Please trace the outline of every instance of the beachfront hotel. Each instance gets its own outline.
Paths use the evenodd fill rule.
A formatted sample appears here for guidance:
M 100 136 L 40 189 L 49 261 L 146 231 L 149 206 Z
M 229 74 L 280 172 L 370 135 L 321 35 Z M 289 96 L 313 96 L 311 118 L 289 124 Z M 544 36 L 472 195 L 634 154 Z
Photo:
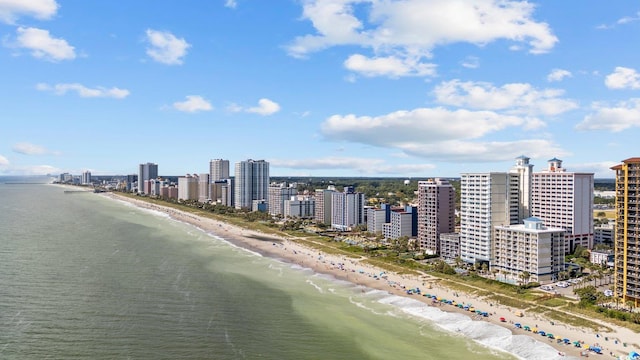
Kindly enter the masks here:
M 460 186 L 461 190 L 460 221 L 460 253 L 462 260 L 468 263 L 489 263 L 491 259 L 493 228 L 497 226 L 511 224 L 511 213 L 518 213 L 519 204 L 516 190 L 510 188 L 515 184 L 511 180 L 511 174 L 504 172 L 492 172 L 490 173 L 469 173 L 461 174 Z
M 356 192 L 355 191 L 353 186 L 344 187 L 344 192 L 333 192 L 331 199 L 331 228 L 342 231 L 350 231 L 356 226 L 364 223 L 364 213 L 365 197 L 364 193 Z
M 315 199 L 315 209 L 314 220 L 318 223 L 329 225 L 331 224 L 332 215 L 331 211 L 332 207 L 332 194 L 336 192 L 335 187 L 330 185 L 327 189 L 316 189 L 314 197 Z
M 209 165 L 209 180 L 210 184 L 209 193 L 209 198 L 215 203 L 221 203 L 227 206 L 233 206 L 233 201 L 223 201 L 223 196 L 227 199 L 231 199 L 234 197 L 226 194 L 229 190 L 231 184 L 229 173 L 229 160 L 217 159 L 211 159 Z
M 143 194 L 150 194 L 150 187 L 149 180 L 154 179 L 158 177 L 158 165 L 154 163 L 148 163 L 139 165 L 138 184 L 138 193 Z
M 462 260 L 469 263 L 491 263 L 493 230 L 496 226 L 521 224 L 524 219 L 529 217 L 532 205 L 531 190 L 531 179 L 533 166 L 529 162 L 529 158 L 525 156 L 518 156 L 514 166 L 507 172 L 500 172 L 461 174 L 460 243 L 460 252 Z
M 496 226 L 494 230 L 491 270 L 496 272 L 497 279 L 506 282 L 524 284 L 530 282 L 548 283 L 557 280 L 559 272 L 564 270 L 564 229 L 558 228 L 545 227 L 542 220 L 534 216 L 523 220 L 523 224 Z
M 284 202 L 288 200 L 297 195 L 297 188 L 296 184 L 288 184 L 285 182 L 281 183 L 274 183 L 269 185 L 268 190 L 268 196 L 267 200 L 268 206 L 268 213 L 271 215 L 284 215 Z
M 548 161 L 547 169 L 532 174 L 531 200 L 532 204 L 531 215 L 542 219 L 546 227 L 557 227 L 565 229 L 565 253 L 572 253 L 576 246 L 580 245 L 585 248 L 592 249 L 594 240 L 593 221 L 593 205 L 594 173 L 586 173 L 566 172 L 561 160 L 554 158 Z
M 84 185 L 88 185 L 92 183 L 91 176 L 91 172 L 89 171 L 83 171 L 81 177 L 81 184 Z
M 187 174 L 186 176 L 182 176 L 178 178 L 178 200 L 198 200 L 198 176 L 196 175 Z
M 398 239 L 402 237 L 406 237 L 411 238 L 417 236 L 417 207 L 406 205 L 408 206 L 390 209 L 390 222 L 382 224 L 383 234 L 385 239 Z
M 235 193 L 234 200 L 236 209 L 241 209 L 258 210 L 253 208 L 254 200 L 260 200 L 267 201 L 268 191 L 268 187 L 270 182 L 269 171 L 269 163 L 263 160 L 254 160 L 250 159 L 235 164 Z
M 440 254 L 440 234 L 447 233 L 453 233 L 455 230 L 455 191 L 452 185 L 445 179 L 436 178 L 418 182 L 418 214 L 417 239 L 421 250 L 429 254 Z
M 373 234 L 382 234 L 383 229 L 383 225 L 391 221 L 391 208 L 389 204 L 381 204 L 379 208 L 370 207 L 366 209 L 367 227 L 367 231 Z
M 640 156 L 621 161 L 623 163 L 610 168 L 616 172 L 616 220 L 614 246 L 615 261 L 614 295 L 625 302 L 633 301 L 636 307 L 640 305 L 640 199 Z
M 289 199 L 284 201 L 283 210 L 285 218 L 289 218 L 294 217 L 298 218 L 303 219 L 313 218 L 315 211 L 315 200 L 311 196 L 305 195 L 296 195 L 298 196 L 293 196 Z

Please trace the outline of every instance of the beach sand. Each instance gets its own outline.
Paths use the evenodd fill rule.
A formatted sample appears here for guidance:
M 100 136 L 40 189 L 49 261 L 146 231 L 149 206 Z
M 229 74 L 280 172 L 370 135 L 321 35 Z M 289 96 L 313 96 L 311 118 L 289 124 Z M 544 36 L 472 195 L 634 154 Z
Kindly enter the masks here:
M 262 254 L 292 263 L 366 287 L 385 291 L 401 296 L 408 296 L 432 306 L 438 306 L 442 311 L 462 313 L 471 317 L 477 321 L 487 321 L 508 329 L 514 334 L 530 336 L 538 341 L 546 343 L 557 349 L 559 355 L 579 357 L 585 349 L 575 347 L 572 342 L 580 341 L 587 345 L 599 345 L 602 349 L 602 356 L 589 351 L 588 355 L 611 359 L 625 356 L 631 351 L 637 351 L 640 335 L 628 329 L 607 323 L 602 323 L 612 331 L 595 333 L 590 329 L 583 329 L 546 319 L 538 314 L 529 314 L 522 310 L 501 305 L 461 292 L 452 290 L 440 285 L 438 279 L 429 275 L 417 276 L 404 275 L 386 271 L 361 262 L 364 258 L 360 259 L 324 253 L 312 248 L 306 247 L 289 239 L 270 235 L 245 229 L 220 221 L 194 215 L 190 213 L 128 197 L 120 196 L 115 193 L 105 193 L 101 195 L 131 203 L 139 207 L 167 213 L 173 219 L 194 225 L 207 232 L 220 236 L 234 244 Z M 471 304 L 477 309 L 490 313 L 488 317 L 479 316 L 452 305 L 435 302 L 430 298 L 416 294 L 409 295 L 406 290 L 420 288 L 423 294 L 428 293 L 447 299 L 454 300 L 458 303 Z M 553 334 L 555 339 L 550 339 L 515 326 L 516 322 Z M 558 344 L 556 339 L 569 338 L 570 344 Z

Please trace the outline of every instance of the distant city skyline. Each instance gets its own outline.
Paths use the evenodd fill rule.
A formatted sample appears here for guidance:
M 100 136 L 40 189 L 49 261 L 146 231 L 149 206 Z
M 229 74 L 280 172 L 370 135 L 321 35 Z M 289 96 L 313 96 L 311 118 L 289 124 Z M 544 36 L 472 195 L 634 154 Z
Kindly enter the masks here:
M 509 167 L 517 156 L 526 155 L 538 171 L 554 157 L 562 159 L 568 171 L 594 173 L 596 178 L 614 178 L 611 167 L 632 156 L 640 125 L 640 51 L 635 45 L 640 28 L 640 5 L 633 2 L 476 0 L 409 0 L 388 2 L 351 0 L 260 1 L 216 0 L 185 4 L 150 0 L 97 2 L 62 0 L 33 0 L 21 2 L 0 0 L 0 62 L 3 100 L 2 127 L 0 131 L 0 176 L 91 172 L 93 176 L 134 174 L 139 163 L 158 163 L 161 175 L 206 174 L 211 159 L 224 158 L 233 164 L 249 159 L 263 159 L 270 163 L 270 176 L 401 177 L 421 179 L 436 177 L 459 177 L 461 173 L 500 171 Z

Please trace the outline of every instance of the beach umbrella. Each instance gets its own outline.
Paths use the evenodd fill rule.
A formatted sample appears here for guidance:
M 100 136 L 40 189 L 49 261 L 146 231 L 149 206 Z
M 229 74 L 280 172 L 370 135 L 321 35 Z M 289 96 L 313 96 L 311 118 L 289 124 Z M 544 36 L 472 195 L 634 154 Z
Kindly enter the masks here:
M 500 317 L 500 321 L 502 322 L 506 322 L 506 319 L 504 317 Z
M 551 333 L 548 333 L 547 336 L 548 338 L 553 339 L 554 337 L 555 336 Z
M 520 328 L 521 328 L 521 324 L 519 323 L 515 323 L 515 327 Z
M 562 340 L 565 344 L 569 344 L 570 342 L 571 341 L 567 338 L 565 338 Z

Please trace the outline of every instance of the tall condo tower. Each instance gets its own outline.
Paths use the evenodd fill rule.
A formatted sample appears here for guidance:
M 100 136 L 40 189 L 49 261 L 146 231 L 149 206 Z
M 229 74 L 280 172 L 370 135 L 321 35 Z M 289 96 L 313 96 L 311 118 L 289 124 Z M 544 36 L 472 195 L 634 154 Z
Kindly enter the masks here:
M 640 305 L 640 209 L 638 205 L 640 201 L 640 156 L 623 160 L 622 164 L 610 168 L 616 172 L 616 223 L 614 239 L 615 265 L 615 279 L 614 296 L 621 298 L 624 302 L 633 301 L 636 307 Z
M 229 178 L 229 160 L 217 159 L 211 159 L 210 162 L 210 171 L 209 173 L 210 181 L 213 182 L 217 180 L 224 180 Z
M 455 230 L 455 191 L 452 185 L 445 179 L 436 178 L 425 181 L 419 181 L 418 186 L 418 240 L 420 249 L 430 254 L 440 254 L 439 241 L 440 234 L 447 233 L 453 233 Z
M 154 163 L 148 163 L 139 165 L 138 184 L 138 193 L 150 194 L 150 189 L 149 180 L 154 179 L 158 177 L 158 165 Z
M 209 183 L 210 181 L 209 198 L 214 202 L 218 202 L 228 206 L 232 206 L 232 200 L 233 196 L 228 196 L 231 186 L 231 182 L 229 174 L 229 160 L 217 159 L 212 159 L 210 162 Z M 227 202 L 223 201 L 223 196 Z
M 89 171 L 84 171 L 82 174 L 81 184 L 86 185 L 91 184 L 91 172 Z
M 263 200 L 267 201 L 268 194 L 269 178 L 269 163 L 263 160 L 255 160 L 250 159 L 235 164 L 235 208 L 240 209 L 252 209 L 253 200 Z
M 315 212 L 314 219 L 319 223 L 327 225 L 331 225 L 331 204 L 332 194 L 336 192 L 335 187 L 331 186 L 326 189 L 315 189 Z
M 594 233 L 593 226 L 593 207 L 594 173 L 586 173 L 567 172 L 562 166 L 562 161 L 556 158 L 548 161 L 547 169 L 540 172 L 533 173 L 531 198 L 532 204 L 532 216 L 542 219 L 546 227 L 565 229 L 565 253 L 571 253 L 578 244 L 590 250 L 593 246 Z
M 331 209 L 331 214 L 332 218 L 331 223 L 332 228 L 343 231 L 348 231 L 356 226 L 364 223 L 364 208 L 365 200 L 364 193 L 356 192 L 355 193 L 353 185 L 345 187 L 343 192 L 332 192 Z
M 532 169 L 533 165 L 529 164 L 529 157 L 521 156 L 516 159 L 516 165 L 508 172 L 497 172 L 470 174 L 461 174 L 460 241 L 461 256 L 464 261 L 474 263 L 492 261 L 492 256 L 494 228 L 498 226 L 521 224 L 525 218 L 529 217 L 532 200 L 530 193 Z
M 469 263 L 489 263 L 491 259 L 492 241 L 492 233 L 495 226 L 510 224 L 509 182 L 509 174 L 504 172 L 493 172 L 489 173 L 471 173 L 461 174 L 460 238 L 460 250 L 462 260 Z

